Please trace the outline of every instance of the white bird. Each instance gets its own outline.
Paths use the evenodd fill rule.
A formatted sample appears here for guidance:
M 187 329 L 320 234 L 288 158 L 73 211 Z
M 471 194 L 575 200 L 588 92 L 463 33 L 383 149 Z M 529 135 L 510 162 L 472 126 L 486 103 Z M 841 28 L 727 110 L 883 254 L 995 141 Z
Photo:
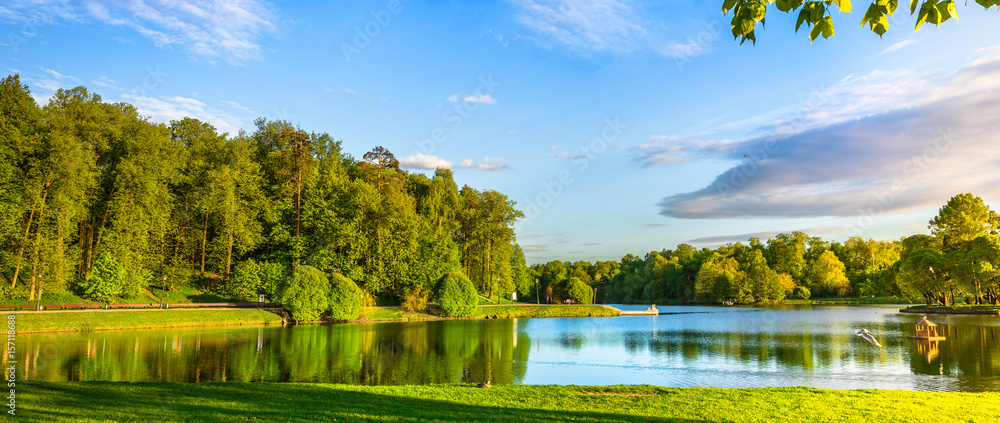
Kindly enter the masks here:
M 872 344 L 877 347 L 882 347 L 882 346 L 867 329 L 856 329 L 855 334 L 863 338 Z

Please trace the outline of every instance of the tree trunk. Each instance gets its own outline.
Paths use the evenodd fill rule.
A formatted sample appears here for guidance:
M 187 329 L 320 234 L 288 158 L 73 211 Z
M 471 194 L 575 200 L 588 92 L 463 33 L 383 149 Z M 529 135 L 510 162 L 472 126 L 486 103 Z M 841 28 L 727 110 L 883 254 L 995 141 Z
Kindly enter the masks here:
M 25 245 L 27 244 L 28 237 L 30 233 L 30 229 L 34 215 L 34 208 L 29 213 L 29 217 L 18 253 L 14 272 L 12 280 L 11 289 L 15 288 L 18 278 Z M 47 191 L 43 194 L 42 205 L 44 208 L 44 202 L 47 195 Z
M 230 228 L 228 236 L 228 247 L 226 265 L 226 276 L 227 284 L 228 286 L 229 274 L 230 276 L 231 263 L 233 247 L 234 242 L 233 241 L 233 230 Z
M 204 276 L 205 270 L 205 261 L 206 249 L 207 237 L 208 219 L 208 215 L 206 212 L 205 216 L 203 228 L 203 237 L 201 245 L 200 270 L 202 276 Z

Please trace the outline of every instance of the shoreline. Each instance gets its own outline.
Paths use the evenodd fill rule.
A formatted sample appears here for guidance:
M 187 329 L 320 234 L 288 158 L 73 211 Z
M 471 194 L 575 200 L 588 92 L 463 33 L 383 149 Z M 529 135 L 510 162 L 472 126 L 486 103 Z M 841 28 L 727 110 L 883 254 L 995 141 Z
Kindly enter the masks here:
M 30 382 L 18 387 L 17 413 L 30 421 L 244 421 L 249 417 L 265 421 L 436 421 L 453 422 L 486 421 L 606 422 L 611 421 L 704 421 L 876 422 L 891 421 L 925 422 L 958 421 L 993 421 L 1000 406 L 1000 392 L 933 392 L 886 390 L 845 390 L 802 387 L 761 388 L 739 388 L 663 387 L 647 385 L 592 386 L 576 385 L 495 385 L 483 389 L 471 384 L 379 386 L 297 383 L 231 382 L 179 383 L 161 382 Z

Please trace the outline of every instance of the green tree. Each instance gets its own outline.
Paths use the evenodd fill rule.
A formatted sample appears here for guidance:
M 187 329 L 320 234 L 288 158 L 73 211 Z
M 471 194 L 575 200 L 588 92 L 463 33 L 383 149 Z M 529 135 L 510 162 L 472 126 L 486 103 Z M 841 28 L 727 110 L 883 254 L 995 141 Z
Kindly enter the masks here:
M 809 277 L 811 287 L 814 293 L 819 292 L 825 295 L 832 295 L 845 296 L 850 288 L 849 282 L 845 273 L 845 266 L 832 251 L 828 250 L 822 253 L 811 267 Z
M 929 221 L 929 228 L 932 234 L 942 240 L 944 251 L 948 252 L 960 249 L 964 250 L 967 243 L 982 235 L 990 234 L 997 235 L 997 231 L 1000 227 L 1000 216 L 988 207 L 981 198 L 970 193 L 964 193 L 952 197 L 947 204 L 940 208 L 938 215 Z
M 562 300 L 569 300 L 576 304 L 593 304 L 593 289 L 588 285 L 578 278 L 572 277 L 563 280 L 558 283 L 554 292 L 555 297 L 562 302 Z
M 353 281 L 338 273 L 334 273 L 330 278 L 331 285 L 329 302 L 331 319 L 336 320 L 355 320 L 359 318 L 363 302 L 363 294 L 361 290 Z
M 119 262 L 110 254 L 106 253 L 102 253 L 98 257 L 90 274 L 87 278 L 80 281 L 80 288 L 84 297 L 98 301 L 108 303 L 121 296 L 125 282 L 125 271 Z
M 294 267 L 285 280 L 280 295 L 280 302 L 291 314 L 294 319 L 298 322 L 317 321 L 325 311 L 329 310 L 329 303 L 331 286 L 329 280 L 323 272 L 311 266 L 300 265 Z
M 471 315 L 477 306 L 478 302 L 478 295 L 475 287 L 469 279 L 465 275 L 460 272 L 450 272 L 441 277 L 434 288 L 434 295 L 445 314 L 449 316 L 462 317 Z

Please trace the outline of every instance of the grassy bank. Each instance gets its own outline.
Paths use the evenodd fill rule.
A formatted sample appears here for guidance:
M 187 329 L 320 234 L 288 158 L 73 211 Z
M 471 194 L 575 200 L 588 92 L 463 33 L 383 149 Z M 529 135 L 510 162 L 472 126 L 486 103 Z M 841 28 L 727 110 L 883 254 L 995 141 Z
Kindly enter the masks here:
M 933 305 L 929 306 L 925 305 L 920 305 L 908 307 L 906 309 L 915 310 L 925 310 L 929 311 L 940 310 L 1000 310 L 1000 305 L 970 305 L 960 304 L 958 305 L 949 306 Z
M 61 331 L 78 331 L 197 326 L 212 326 L 281 324 L 282 320 L 280 316 L 270 311 L 251 309 L 220 310 L 216 309 L 206 310 L 155 310 L 107 311 L 28 312 L 15 314 L 18 333 Z
M 486 421 L 604 422 L 617 421 L 715 421 L 738 422 L 776 421 L 791 422 L 888 422 L 991 422 L 1000 417 L 1000 393 L 936 393 L 901 391 L 853 391 L 793 388 L 722 389 L 718 388 L 665 388 L 649 386 L 627 386 L 605 387 L 506 385 L 482 389 L 468 385 L 372 386 L 284 383 L 120 383 L 104 382 L 82 383 L 52 383 L 30 382 L 17 385 L 16 414 L 21 420 L 55 422 L 124 421 L 426 421 L 455 422 Z
M 543 317 L 595 317 L 618 316 L 618 312 L 609 308 L 597 305 L 503 305 L 499 306 L 481 306 L 477 307 L 474 317 L 491 317 L 495 315 L 501 318 L 520 318 Z
M 867 298 L 863 297 L 855 298 L 846 297 L 844 298 L 815 298 L 806 300 L 798 299 L 788 299 L 782 300 L 781 304 L 810 304 L 819 305 L 828 304 L 832 305 L 841 304 L 912 304 L 913 302 L 905 298 L 889 297 L 883 297 Z

